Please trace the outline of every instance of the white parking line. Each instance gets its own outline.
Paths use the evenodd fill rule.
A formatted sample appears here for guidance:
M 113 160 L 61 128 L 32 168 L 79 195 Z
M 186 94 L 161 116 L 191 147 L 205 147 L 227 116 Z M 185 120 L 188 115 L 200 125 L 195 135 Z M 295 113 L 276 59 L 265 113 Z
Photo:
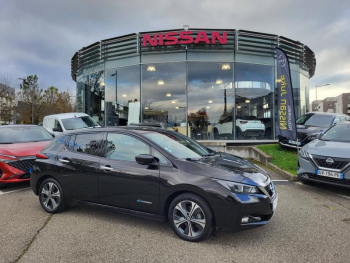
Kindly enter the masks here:
M 26 190 L 31 189 L 30 187 L 26 188 L 10 191 L 6 192 L 0 191 L 0 195 L 3 195 L 12 193 Z
M 350 196 L 340 195 L 342 194 L 337 194 L 337 195 L 345 198 L 350 199 Z
M 271 180 L 274 182 L 287 182 L 289 180 Z

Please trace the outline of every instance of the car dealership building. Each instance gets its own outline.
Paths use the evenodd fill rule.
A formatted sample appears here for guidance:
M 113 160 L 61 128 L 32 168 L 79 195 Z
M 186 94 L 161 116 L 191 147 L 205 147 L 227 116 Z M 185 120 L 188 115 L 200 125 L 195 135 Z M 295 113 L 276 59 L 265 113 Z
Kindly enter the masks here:
M 169 129 L 175 130 L 192 138 L 204 140 L 275 140 L 275 88 L 277 88 L 275 47 L 280 47 L 287 53 L 290 62 L 296 118 L 309 111 L 309 79 L 314 75 L 316 64 L 315 54 L 307 46 L 299 42 L 278 35 L 231 29 L 194 29 L 185 27 L 181 29 L 136 33 L 99 41 L 79 50 L 73 57 L 71 63 L 73 80 L 77 82 L 77 110 L 88 114 L 101 124 L 108 126 L 122 126 L 134 123 L 157 123 Z

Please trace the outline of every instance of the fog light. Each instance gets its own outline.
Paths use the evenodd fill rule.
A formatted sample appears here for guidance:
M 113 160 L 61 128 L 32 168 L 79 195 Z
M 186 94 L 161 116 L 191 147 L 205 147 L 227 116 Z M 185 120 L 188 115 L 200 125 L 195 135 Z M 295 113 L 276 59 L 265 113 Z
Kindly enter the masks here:
M 241 223 L 248 223 L 249 221 L 249 217 L 243 217 L 241 221 Z

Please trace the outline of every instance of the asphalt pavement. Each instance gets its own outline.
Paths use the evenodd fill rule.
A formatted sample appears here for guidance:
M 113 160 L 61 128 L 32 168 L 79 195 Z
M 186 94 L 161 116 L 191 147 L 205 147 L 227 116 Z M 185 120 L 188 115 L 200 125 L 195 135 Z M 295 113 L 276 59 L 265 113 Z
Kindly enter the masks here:
M 215 232 L 205 241 L 198 243 L 192 243 L 181 240 L 172 231 L 168 223 L 161 223 L 119 214 L 114 212 L 87 206 L 74 206 L 61 213 L 52 216 L 43 211 L 38 201 L 38 197 L 33 194 L 28 184 L 7 187 L 0 192 L 0 262 L 271 262 L 350 262 L 350 191 L 346 189 L 320 185 L 308 186 L 297 183 L 285 182 L 282 178 L 270 171 L 279 195 L 279 201 L 277 210 L 270 223 L 263 227 L 236 233 L 222 232 Z

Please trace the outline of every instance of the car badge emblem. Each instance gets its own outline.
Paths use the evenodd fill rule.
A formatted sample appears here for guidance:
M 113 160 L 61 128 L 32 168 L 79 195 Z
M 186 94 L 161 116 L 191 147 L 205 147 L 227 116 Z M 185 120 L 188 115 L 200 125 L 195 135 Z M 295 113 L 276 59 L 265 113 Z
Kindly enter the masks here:
M 334 160 L 331 158 L 327 158 L 326 161 L 326 163 L 330 165 L 334 163 Z

